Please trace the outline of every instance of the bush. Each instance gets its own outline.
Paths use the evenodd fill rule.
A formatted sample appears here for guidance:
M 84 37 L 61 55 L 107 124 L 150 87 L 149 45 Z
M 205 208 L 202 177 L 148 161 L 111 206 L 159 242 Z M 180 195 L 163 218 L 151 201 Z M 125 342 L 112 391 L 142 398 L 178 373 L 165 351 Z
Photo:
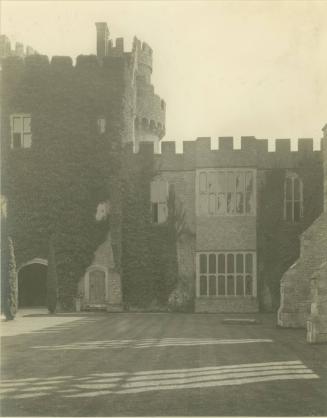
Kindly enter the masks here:
M 177 287 L 172 291 L 169 297 L 168 302 L 168 307 L 169 311 L 174 312 L 192 312 L 194 309 L 194 299 L 190 284 L 191 280 L 188 278 L 183 276 L 178 279 Z
M 7 200 L 2 194 L 0 198 L 1 220 L 1 311 L 5 316 L 7 320 L 13 320 L 17 312 L 18 300 L 18 289 L 16 265 L 14 253 L 14 249 L 12 240 L 8 235 L 7 210 Z
M 56 266 L 55 251 L 53 241 L 51 237 L 49 244 L 48 266 L 47 273 L 47 293 L 46 295 L 47 307 L 50 313 L 52 314 L 56 312 L 58 299 L 58 284 Z
M 7 320 L 12 320 L 16 317 L 18 302 L 18 288 L 16 266 L 14 254 L 13 244 L 11 239 L 9 236 L 2 244 L 2 259 L 3 267 L 2 271 L 4 275 L 1 279 L 3 282 L 3 312 Z

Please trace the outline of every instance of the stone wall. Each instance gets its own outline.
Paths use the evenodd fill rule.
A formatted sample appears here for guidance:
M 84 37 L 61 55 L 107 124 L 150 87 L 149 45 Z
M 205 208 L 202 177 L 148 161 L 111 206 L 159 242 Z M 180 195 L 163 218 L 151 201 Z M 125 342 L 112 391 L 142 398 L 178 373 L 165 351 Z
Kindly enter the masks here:
M 253 297 L 222 297 L 218 298 L 208 297 L 204 298 L 198 297 L 195 301 L 195 308 L 196 312 L 209 313 L 253 313 L 258 312 L 258 302 L 257 298 Z
M 310 343 L 316 343 L 327 342 L 327 262 L 324 262 L 316 272 L 312 275 L 310 283 L 310 300 L 311 298 L 310 314 L 307 321 L 307 341 Z
M 281 282 L 281 304 L 278 313 L 278 325 L 285 327 L 305 327 L 310 311 L 311 300 L 310 293 L 310 280 L 316 271 L 323 262 L 327 261 L 327 214 L 324 213 L 302 234 L 300 256 L 293 266 L 283 275 Z
M 89 272 L 93 269 L 99 269 L 105 271 L 106 277 L 106 287 L 107 289 L 106 306 L 107 311 L 122 311 L 122 299 L 121 278 L 116 265 L 113 252 L 110 233 L 108 233 L 106 240 L 97 249 L 94 255 L 94 258 L 91 264 L 88 268 L 85 274 L 81 279 L 78 285 L 78 289 L 82 304 L 83 309 L 89 309 L 89 301 L 88 296 L 89 292 L 88 285 L 89 287 L 88 276 Z
M 278 313 L 278 325 L 285 327 L 305 327 L 307 324 L 307 337 L 309 342 L 317 342 L 325 338 L 319 334 L 324 334 L 327 320 L 325 313 L 327 301 L 324 295 L 327 279 L 326 270 L 324 266 L 327 260 L 327 222 L 326 199 L 325 201 L 324 212 L 319 217 L 301 236 L 301 242 L 300 257 L 296 262 L 284 275 L 281 282 L 281 304 Z M 322 143 L 323 147 L 324 183 L 324 190 L 326 190 L 327 178 L 327 131 L 326 126 L 323 128 L 324 136 Z

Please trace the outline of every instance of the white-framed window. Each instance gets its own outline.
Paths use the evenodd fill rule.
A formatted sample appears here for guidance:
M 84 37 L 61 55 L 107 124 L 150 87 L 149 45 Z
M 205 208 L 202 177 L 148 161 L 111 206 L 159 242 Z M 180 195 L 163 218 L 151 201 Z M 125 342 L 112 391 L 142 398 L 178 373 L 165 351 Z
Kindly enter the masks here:
M 97 122 L 97 128 L 98 134 L 104 134 L 106 130 L 106 119 L 103 117 L 98 117 Z
M 31 122 L 31 114 L 14 114 L 10 116 L 11 136 L 11 149 L 30 148 L 32 141 Z
M 231 252 L 225 251 L 223 252 L 203 252 L 197 253 L 196 259 L 197 269 L 197 297 L 247 297 L 256 296 L 256 253 L 252 251 L 243 251 Z
M 255 215 L 256 211 L 256 201 L 255 170 L 251 169 L 207 169 L 197 171 L 196 181 L 197 209 L 198 215 L 217 216 L 244 215 Z
M 158 224 L 162 223 L 166 221 L 168 216 L 168 182 L 162 179 L 157 179 L 151 182 L 150 200 L 151 200 L 152 223 Z
M 287 172 L 286 175 L 284 185 L 284 219 L 289 222 L 295 223 L 300 221 L 303 216 L 303 183 L 299 176 L 295 173 L 291 172 Z

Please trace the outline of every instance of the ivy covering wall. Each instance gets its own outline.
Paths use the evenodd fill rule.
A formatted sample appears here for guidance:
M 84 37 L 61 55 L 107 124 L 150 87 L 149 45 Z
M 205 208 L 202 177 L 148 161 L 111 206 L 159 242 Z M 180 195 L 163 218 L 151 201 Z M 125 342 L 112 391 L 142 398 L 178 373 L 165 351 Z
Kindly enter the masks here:
M 258 295 L 262 310 L 277 310 L 280 303 L 280 280 L 283 274 L 299 257 L 301 233 L 322 213 L 322 166 L 304 159 L 298 168 L 290 171 L 296 172 L 303 183 L 303 217 L 300 222 L 292 223 L 284 220 L 284 185 L 286 170 L 277 169 L 258 172 L 258 182 L 261 183 L 258 189 L 257 203 L 258 207 L 257 225 Z
M 175 218 L 174 207 L 175 198 L 173 189 L 170 189 L 168 204 L 168 220 L 161 224 L 153 224 L 151 217 L 150 192 L 150 183 L 156 174 L 153 161 L 153 154 L 142 153 L 137 156 L 133 164 L 125 164 L 129 167 L 124 178 L 122 210 L 123 215 L 122 234 L 122 279 L 124 304 L 127 309 L 134 307 L 142 308 L 163 309 L 167 306 L 169 295 L 175 287 L 177 282 L 177 235 L 174 222 Z
M 110 221 L 98 223 L 94 220 L 98 203 L 110 199 L 112 186 L 116 182 L 120 159 L 116 157 L 120 150 L 114 145 L 121 143 L 121 123 L 123 78 L 111 76 L 92 67 L 92 57 L 85 57 L 85 65 L 80 68 L 69 67 L 58 70 L 44 62 L 46 57 L 36 57 L 36 63 L 32 61 L 25 71 L 19 72 L 20 65 L 18 61 L 8 62 L 9 68 L 4 67 L 5 114 L 8 120 L 11 113 L 27 113 L 32 115 L 33 144 L 30 149 L 9 150 L 8 144 L 3 170 L 3 192 L 8 199 L 9 229 L 12 236 L 19 265 L 35 257 L 47 258 L 49 237 L 53 235 L 53 244 L 55 248 L 59 287 L 59 297 L 62 309 L 72 309 L 78 281 L 92 260 L 94 252 L 100 243 L 104 240 L 109 227 Z M 100 114 L 107 119 L 107 133 L 102 136 L 97 133 L 97 118 Z M 10 138 L 9 127 L 6 138 Z M 16 70 L 16 77 L 11 76 Z

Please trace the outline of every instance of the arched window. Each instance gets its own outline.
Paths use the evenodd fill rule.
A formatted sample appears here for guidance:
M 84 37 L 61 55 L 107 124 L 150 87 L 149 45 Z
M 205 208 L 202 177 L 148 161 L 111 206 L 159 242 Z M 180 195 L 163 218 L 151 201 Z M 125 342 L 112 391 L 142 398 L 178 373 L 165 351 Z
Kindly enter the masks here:
M 302 181 L 296 173 L 289 172 L 286 175 L 284 186 L 284 219 L 289 222 L 295 223 L 300 221 L 303 216 L 303 185 Z

